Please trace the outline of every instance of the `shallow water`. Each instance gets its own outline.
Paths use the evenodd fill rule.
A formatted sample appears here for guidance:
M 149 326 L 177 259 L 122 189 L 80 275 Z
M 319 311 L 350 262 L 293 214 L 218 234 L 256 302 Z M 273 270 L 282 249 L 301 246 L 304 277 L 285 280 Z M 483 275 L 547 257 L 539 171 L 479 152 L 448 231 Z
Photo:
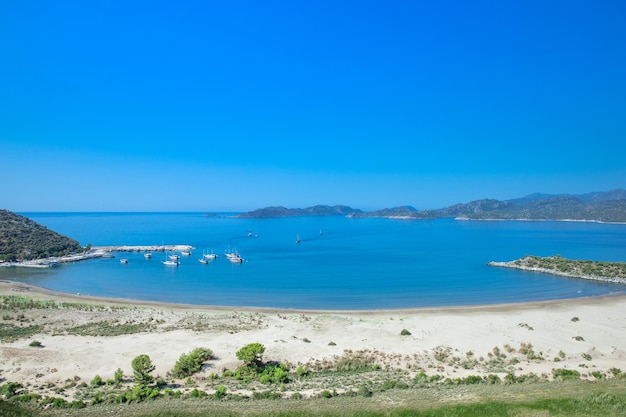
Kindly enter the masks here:
M 486 266 L 486 262 L 512 260 L 528 254 L 547 256 L 558 254 L 566 258 L 612 261 L 626 261 L 626 225 L 564 222 L 472 222 L 443 219 L 427 221 L 407 221 L 383 219 L 351 219 L 339 216 L 266 219 L 236 219 L 227 215 L 211 217 L 198 213 L 22 213 L 39 223 L 78 240 L 84 245 L 139 245 L 190 244 L 196 248 L 191 257 L 181 257 L 181 265 L 176 268 L 163 266 L 164 253 L 156 253 L 147 261 L 141 253 L 119 253 L 115 259 L 99 259 L 64 265 L 50 270 L 11 269 L 0 268 L 0 278 L 17 280 L 59 291 L 110 297 L 197 304 L 315 309 L 382 309 L 436 306 L 490 304 L 580 297 L 625 291 L 624 286 Z M 223 255 L 228 248 L 238 250 L 246 262 L 232 265 Z M 220 257 L 206 266 L 197 262 L 204 252 L 216 252 Z M 118 261 L 122 257 L 130 260 L 125 266 Z

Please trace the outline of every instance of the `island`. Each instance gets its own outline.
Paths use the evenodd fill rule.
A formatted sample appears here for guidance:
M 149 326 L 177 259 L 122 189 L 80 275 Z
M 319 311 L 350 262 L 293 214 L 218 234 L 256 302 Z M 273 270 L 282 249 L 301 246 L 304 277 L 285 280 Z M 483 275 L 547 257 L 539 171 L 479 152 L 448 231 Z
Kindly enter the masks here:
M 626 284 L 626 262 L 606 262 L 586 260 L 573 260 L 564 258 L 559 255 L 547 257 L 543 257 L 528 255 L 524 257 L 516 260 L 505 262 L 488 262 L 489 266 L 510 268 L 576 278 L 615 283 Z

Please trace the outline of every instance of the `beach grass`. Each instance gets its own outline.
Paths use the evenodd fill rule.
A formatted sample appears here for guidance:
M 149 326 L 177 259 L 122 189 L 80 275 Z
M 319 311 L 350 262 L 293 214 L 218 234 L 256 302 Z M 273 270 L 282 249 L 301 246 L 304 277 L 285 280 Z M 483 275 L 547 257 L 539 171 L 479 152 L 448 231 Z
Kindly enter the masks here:
M 0 403 L 0 416 L 75 416 L 88 417 L 106 415 L 145 417 L 188 417 L 239 416 L 262 417 L 270 416 L 379 417 L 445 417 L 504 416 L 519 417 L 542 416 L 623 416 L 626 412 L 626 388 L 623 384 L 607 381 L 600 383 L 592 383 L 581 381 L 567 381 L 563 382 L 540 383 L 506 386 L 474 386 L 450 387 L 403 390 L 390 390 L 382 394 L 376 393 L 370 397 L 336 397 L 299 400 L 271 399 L 236 401 L 223 401 L 212 399 L 186 399 L 164 398 L 139 403 L 122 405 L 102 404 L 82 409 L 71 408 L 39 410 L 16 404 Z M 2 410 L 10 410 L 12 414 L 2 414 Z

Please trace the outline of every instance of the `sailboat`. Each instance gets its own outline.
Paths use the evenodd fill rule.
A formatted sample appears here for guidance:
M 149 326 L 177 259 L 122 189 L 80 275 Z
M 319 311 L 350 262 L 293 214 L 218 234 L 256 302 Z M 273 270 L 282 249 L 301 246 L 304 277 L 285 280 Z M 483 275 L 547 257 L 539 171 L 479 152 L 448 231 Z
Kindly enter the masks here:
M 175 255 L 172 256 L 166 257 L 164 261 L 162 261 L 163 264 L 167 266 L 179 266 L 179 260 L 178 262 L 179 257 Z
M 296 237 L 296 242 L 298 245 L 301 241 L 300 237 L 299 236 L 298 234 Z

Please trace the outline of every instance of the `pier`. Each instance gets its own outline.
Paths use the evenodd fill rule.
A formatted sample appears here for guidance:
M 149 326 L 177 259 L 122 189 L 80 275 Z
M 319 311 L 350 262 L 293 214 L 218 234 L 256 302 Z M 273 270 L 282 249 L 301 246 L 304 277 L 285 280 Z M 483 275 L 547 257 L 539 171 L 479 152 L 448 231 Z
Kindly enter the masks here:
M 119 246 L 93 246 L 91 249 L 92 252 L 156 252 L 179 251 L 190 251 L 195 248 L 190 245 L 131 245 L 133 246 L 125 245 Z
M 40 268 L 45 268 L 56 267 L 63 263 L 70 263 L 90 259 L 106 257 L 112 252 L 191 252 L 194 248 L 190 245 L 120 245 L 116 246 L 94 246 L 87 252 L 58 257 L 54 257 L 13 262 L 0 262 L 0 267 L 17 267 Z

